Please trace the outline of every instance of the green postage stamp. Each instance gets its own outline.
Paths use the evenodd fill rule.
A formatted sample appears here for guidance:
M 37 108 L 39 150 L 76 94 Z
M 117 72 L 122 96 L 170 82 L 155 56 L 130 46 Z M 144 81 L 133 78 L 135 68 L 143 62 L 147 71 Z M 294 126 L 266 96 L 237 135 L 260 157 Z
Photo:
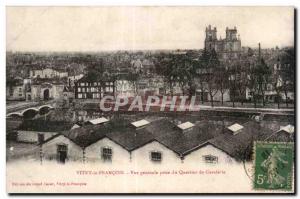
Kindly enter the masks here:
M 293 167 L 293 160 L 294 148 L 293 143 L 271 142 L 255 142 L 255 162 L 254 189 L 275 190 L 284 190 L 288 191 L 292 189 Z

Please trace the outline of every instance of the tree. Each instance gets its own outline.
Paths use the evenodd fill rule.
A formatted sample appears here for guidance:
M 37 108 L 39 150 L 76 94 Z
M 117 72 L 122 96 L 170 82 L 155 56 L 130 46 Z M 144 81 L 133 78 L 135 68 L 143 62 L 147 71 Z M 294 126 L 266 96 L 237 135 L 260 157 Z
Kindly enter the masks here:
M 272 80 L 272 86 L 276 93 L 276 97 L 275 101 L 277 102 L 277 107 L 279 110 L 280 106 L 281 98 L 280 92 L 281 94 L 281 79 L 279 74 L 278 71 L 275 71 L 272 78 L 273 82 Z
M 236 66 L 232 66 L 234 67 L 230 67 L 229 72 L 229 84 L 230 92 L 230 96 L 232 103 L 232 107 L 235 107 L 236 96 L 237 90 L 237 70 Z
M 263 106 L 265 106 L 265 91 L 267 90 L 267 86 L 270 82 L 271 70 L 267 64 L 265 62 L 261 55 L 260 44 L 259 45 L 259 54 L 257 60 L 255 60 L 253 64 L 250 65 L 249 80 L 249 86 L 251 90 L 253 97 L 254 106 L 256 109 L 257 103 L 261 98 Z
M 229 79 L 228 72 L 228 68 L 227 68 L 224 66 L 223 66 L 219 68 L 218 69 L 215 73 L 216 77 L 217 77 L 216 79 L 216 83 L 221 94 L 221 103 L 223 106 L 224 102 L 224 95 L 229 86 Z
M 248 75 L 247 70 L 245 70 L 240 66 L 242 65 L 238 65 L 241 67 L 239 67 L 239 71 L 236 83 L 237 83 L 237 91 L 239 96 L 239 100 L 241 103 L 242 106 L 245 98 L 246 92 L 246 90 L 248 86 Z
M 286 107 L 288 107 L 289 100 L 288 93 L 289 91 L 293 91 L 294 93 L 294 87 L 295 75 L 294 70 L 295 72 L 295 61 L 294 48 L 289 48 L 285 50 L 283 55 L 281 59 L 281 69 L 280 74 L 282 82 L 282 87 L 281 89 L 284 93 L 285 97 Z
M 103 74 L 105 71 L 103 61 L 103 59 L 99 59 L 101 60 L 98 62 L 94 60 L 91 57 L 87 62 L 87 74 L 88 78 L 92 81 L 97 81 L 103 79 L 101 78 Z
M 259 77 L 257 78 L 259 89 L 258 87 L 260 95 L 261 93 L 263 106 L 265 106 L 265 91 L 267 87 L 268 81 L 269 83 L 269 78 L 271 74 L 271 71 L 267 64 L 265 62 L 263 58 L 262 58 L 258 61 L 258 65 L 256 67 L 256 75 Z
M 177 82 L 180 86 L 183 94 L 186 87 L 189 91 L 190 96 L 194 94 L 195 90 L 195 86 L 194 81 L 196 64 L 195 63 L 189 56 L 184 53 L 179 53 L 177 54 L 171 54 L 167 55 L 163 58 L 160 57 L 156 62 L 157 66 L 156 69 L 157 73 L 164 76 L 165 80 L 167 83 L 170 90 L 171 95 L 175 94 L 174 93 L 174 86 L 175 86 Z
M 212 106 L 214 106 L 213 101 L 215 99 L 213 99 L 218 90 L 217 82 L 217 78 L 215 73 L 214 72 L 219 68 L 220 64 L 216 53 L 214 49 L 211 51 L 204 49 L 202 56 L 200 58 L 200 64 L 198 69 L 200 69 L 200 76 L 201 80 L 200 81 L 202 85 L 202 96 L 203 98 L 204 88 L 205 90 L 204 86 L 205 82 L 207 85 L 207 89 L 210 96 L 211 107 Z M 203 104 L 203 100 L 202 98 L 202 102 Z
M 256 73 L 255 66 L 252 66 L 251 64 L 249 71 L 249 87 L 251 91 L 252 99 L 253 99 L 254 107 L 255 108 L 257 107 L 257 103 L 258 89 L 258 75 Z
M 139 79 L 139 75 L 138 74 L 134 72 L 130 72 L 127 77 L 127 79 L 134 89 L 135 93 L 135 95 L 136 93 L 137 95 L 138 87 L 137 83 Z

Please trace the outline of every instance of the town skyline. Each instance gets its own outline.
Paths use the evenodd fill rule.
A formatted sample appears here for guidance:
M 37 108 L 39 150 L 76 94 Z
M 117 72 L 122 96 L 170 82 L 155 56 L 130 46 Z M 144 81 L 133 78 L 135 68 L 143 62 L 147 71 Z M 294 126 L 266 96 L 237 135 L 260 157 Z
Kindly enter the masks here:
M 277 46 L 280 48 L 294 45 L 294 26 L 292 22 L 294 19 L 294 15 L 291 11 L 292 7 L 275 7 L 261 8 L 255 7 L 251 8 L 252 12 L 246 7 L 230 7 L 225 9 L 218 7 L 185 7 L 181 8 L 177 7 L 124 7 L 84 8 L 52 7 L 48 8 L 42 7 L 29 8 L 15 7 L 7 7 L 7 51 L 20 52 L 107 52 L 122 50 L 134 51 L 145 50 L 163 50 L 188 49 L 195 50 L 204 48 L 205 28 L 209 25 L 217 28 L 217 37 L 225 38 L 225 33 L 226 27 L 231 28 L 237 27 L 238 32 L 241 38 L 243 47 L 257 48 L 259 42 L 263 48 L 274 48 Z M 237 19 L 234 17 L 238 13 L 242 16 Z M 104 32 L 102 27 L 105 27 Z

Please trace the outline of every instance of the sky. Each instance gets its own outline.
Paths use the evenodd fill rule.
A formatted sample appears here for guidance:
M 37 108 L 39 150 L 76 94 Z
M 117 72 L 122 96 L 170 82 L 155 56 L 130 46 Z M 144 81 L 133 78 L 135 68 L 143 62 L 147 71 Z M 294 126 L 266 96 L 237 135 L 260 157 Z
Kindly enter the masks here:
M 225 31 L 226 27 L 232 28 L 236 26 L 241 39 L 242 45 L 255 48 L 260 41 L 262 48 L 272 48 L 276 46 L 282 47 L 294 45 L 294 11 L 292 7 L 6 7 L 6 51 L 101 51 L 124 50 L 144 50 L 167 49 L 201 49 L 204 47 L 205 31 L 205 27 L 210 24 L 217 27 L 217 33 L 218 37 L 225 38 Z

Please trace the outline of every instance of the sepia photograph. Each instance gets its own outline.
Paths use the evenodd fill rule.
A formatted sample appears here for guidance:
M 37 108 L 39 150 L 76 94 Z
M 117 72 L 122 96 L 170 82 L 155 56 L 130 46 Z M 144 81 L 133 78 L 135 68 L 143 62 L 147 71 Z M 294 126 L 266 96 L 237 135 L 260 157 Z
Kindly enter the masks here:
M 294 7 L 280 6 L 234 6 L 54 6 L 6 6 L 6 192 L 12 194 L 27 193 L 166 194 L 295 194 L 296 146 L 295 132 L 296 118 L 296 83 L 295 26 L 296 12 Z

